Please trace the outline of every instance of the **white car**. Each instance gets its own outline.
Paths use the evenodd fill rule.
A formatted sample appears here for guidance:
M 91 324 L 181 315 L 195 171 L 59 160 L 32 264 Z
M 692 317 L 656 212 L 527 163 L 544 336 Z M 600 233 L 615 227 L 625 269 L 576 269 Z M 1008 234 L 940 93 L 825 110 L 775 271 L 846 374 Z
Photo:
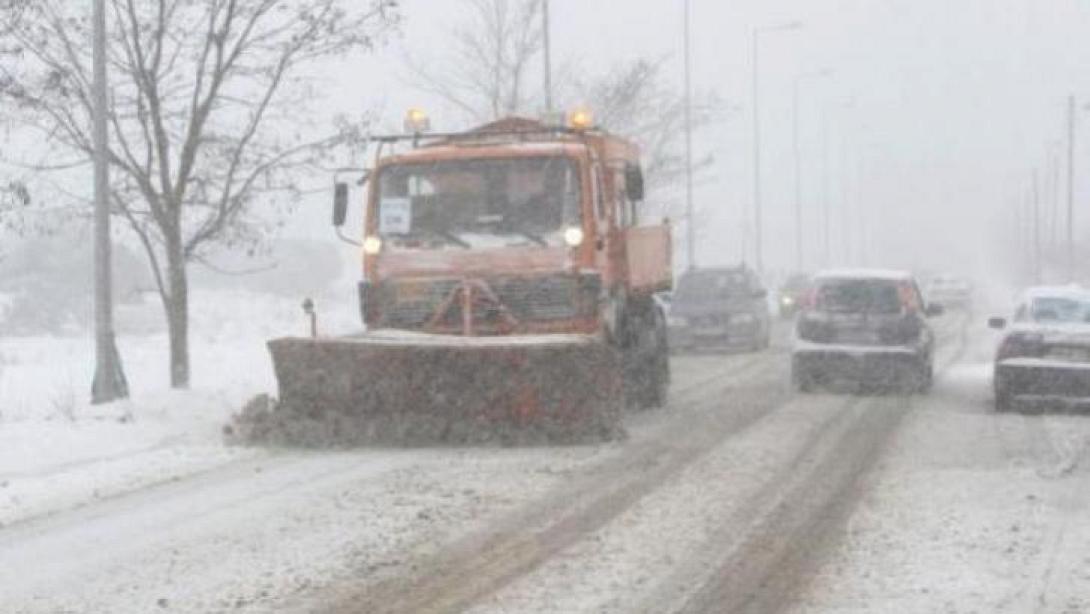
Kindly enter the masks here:
M 1059 399 L 1090 401 L 1090 290 L 1079 287 L 1038 287 L 1029 289 L 1019 301 L 1012 319 L 994 317 L 989 320 L 989 327 L 1006 331 L 995 357 L 993 385 L 995 394 L 995 406 L 998 411 L 1011 410 L 1019 399 L 1055 400 Z

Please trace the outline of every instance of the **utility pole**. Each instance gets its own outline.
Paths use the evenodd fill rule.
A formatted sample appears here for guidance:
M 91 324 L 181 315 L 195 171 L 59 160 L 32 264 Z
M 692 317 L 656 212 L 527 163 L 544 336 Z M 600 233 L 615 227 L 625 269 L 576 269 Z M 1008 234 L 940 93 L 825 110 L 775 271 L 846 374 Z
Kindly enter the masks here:
M 823 109 L 822 116 L 822 201 L 823 223 L 823 245 L 824 249 L 823 266 L 827 267 L 831 265 L 831 216 L 830 193 L 829 142 L 829 109 Z
M 1039 172 L 1035 167 L 1033 172 L 1032 181 L 1032 209 L 1033 223 L 1032 227 L 1033 237 L 1033 246 L 1034 280 L 1036 284 L 1042 283 L 1042 271 L 1043 267 L 1042 260 L 1042 247 L 1041 226 L 1040 203 Z
M 546 110 L 547 114 L 551 115 L 553 111 L 552 86 L 551 83 L 551 53 L 550 32 L 551 28 L 550 17 L 550 4 L 549 0 L 542 0 L 543 38 L 544 66 L 544 85 L 546 104 Z
M 1069 95 L 1068 100 L 1068 115 L 1067 164 L 1068 168 L 1067 183 L 1067 230 L 1066 242 L 1067 254 L 1067 277 L 1069 282 L 1074 282 L 1076 274 L 1075 267 L 1074 226 L 1074 177 L 1075 173 L 1074 160 L 1076 130 L 1075 123 L 1076 103 L 1074 95 Z
M 761 189 L 761 142 L 759 92 L 759 62 L 760 36 L 767 33 L 797 30 L 802 27 L 801 22 L 796 21 L 773 26 L 755 28 L 751 33 L 752 53 L 752 99 L 754 184 L 753 185 L 755 245 L 755 267 L 758 272 L 763 272 L 763 209 Z
M 687 264 L 690 269 L 696 268 L 696 259 L 695 216 L 693 198 L 692 156 L 692 119 L 691 96 L 691 25 L 690 0 L 684 0 L 684 111 L 685 132 L 686 198 Z
M 94 0 L 93 85 L 94 118 L 93 127 L 94 149 L 94 186 L 95 208 L 94 215 L 95 313 L 96 367 L 92 387 L 92 404 L 105 403 L 128 397 L 128 388 L 114 336 L 112 306 L 112 283 L 107 153 L 107 140 L 106 27 L 105 0 Z

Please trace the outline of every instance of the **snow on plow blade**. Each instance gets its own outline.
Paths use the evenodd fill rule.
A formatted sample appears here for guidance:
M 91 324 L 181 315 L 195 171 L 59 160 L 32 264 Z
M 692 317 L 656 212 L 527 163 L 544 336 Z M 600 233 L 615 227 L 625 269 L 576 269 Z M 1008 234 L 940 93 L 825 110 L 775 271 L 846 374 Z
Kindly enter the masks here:
M 615 349 L 595 338 L 576 334 L 529 337 L 450 337 L 427 335 L 383 336 L 377 333 L 351 337 L 322 339 L 284 338 L 268 342 L 279 386 L 279 402 L 251 403 L 231 428 L 237 438 L 254 443 L 313 446 L 376 443 L 416 444 L 437 443 L 497 443 L 578 442 L 623 436 L 620 361 Z

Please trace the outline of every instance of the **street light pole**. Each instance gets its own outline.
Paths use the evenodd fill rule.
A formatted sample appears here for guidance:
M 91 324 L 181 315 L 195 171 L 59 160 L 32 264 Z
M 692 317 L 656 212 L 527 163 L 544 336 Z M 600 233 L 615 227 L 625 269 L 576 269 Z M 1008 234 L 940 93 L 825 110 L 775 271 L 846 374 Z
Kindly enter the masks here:
M 96 354 L 96 366 L 92 386 L 92 404 L 105 403 L 128 397 L 128 388 L 114 336 L 112 306 L 112 284 L 107 154 L 107 138 L 106 31 L 105 0 L 94 0 L 93 15 L 94 38 L 93 43 L 93 100 L 94 108 L 93 129 L 94 151 L 94 253 L 95 287 L 94 293 Z
M 1075 173 L 1074 158 L 1076 131 L 1075 123 L 1076 103 L 1074 95 L 1069 95 L 1068 100 L 1068 115 L 1067 164 L 1068 168 L 1067 181 L 1067 217 L 1066 239 L 1067 263 L 1067 277 L 1069 282 L 1075 282 L 1074 214 L 1074 177 Z
M 753 179 L 754 220 L 755 242 L 755 267 L 758 272 L 763 271 L 763 207 L 761 195 L 761 142 L 759 94 L 759 65 L 760 35 L 768 33 L 796 30 L 802 27 L 801 22 L 796 21 L 778 25 L 754 28 L 751 36 L 752 50 L 752 81 L 753 161 L 754 168 Z
M 542 6 L 543 32 L 544 77 L 544 83 L 546 110 L 547 114 L 551 115 L 553 110 L 552 88 L 551 81 L 551 49 L 550 32 L 551 28 L 550 17 L 550 4 L 549 0 L 543 0 Z
M 1042 283 L 1042 248 L 1041 225 L 1039 174 L 1038 168 L 1034 168 L 1032 178 L 1032 208 L 1033 224 L 1032 228 L 1033 236 L 1033 253 L 1034 281 L 1036 285 Z
M 692 157 L 692 119 L 691 96 L 691 14 L 690 0 L 684 0 L 684 112 L 685 132 L 686 210 L 687 219 L 686 224 L 687 264 L 691 270 L 696 267 L 695 242 L 695 218 L 693 198 Z

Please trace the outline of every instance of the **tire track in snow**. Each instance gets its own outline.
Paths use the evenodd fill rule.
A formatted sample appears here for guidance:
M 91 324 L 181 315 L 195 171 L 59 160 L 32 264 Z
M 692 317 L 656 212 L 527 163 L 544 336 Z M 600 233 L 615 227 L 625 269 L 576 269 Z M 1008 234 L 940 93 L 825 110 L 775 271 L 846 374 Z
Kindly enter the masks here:
M 726 546 L 710 582 L 673 607 L 653 601 L 648 613 L 670 611 L 685 614 L 731 612 L 773 613 L 786 609 L 811 578 L 841 534 L 862 493 L 866 478 L 894 432 L 912 409 L 912 396 L 866 397 L 860 402 L 849 402 L 800 452 L 795 463 L 768 483 L 767 487 L 726 526 L 749 526 L 749 531 L 714 542 Z M 939 332 L 939 377 L 962 358 L 968 346 L 967 315 Z
M 446 612 L 462 610 L 535 569 L 545 561 L 606 524 L 731 436 L 745 429 L 787 401 L 785 361 L 781 352 L 763 354 L 730 377 L 719 376 L 704 388 L 694 387 L 675 397 L 666 411 L 679 415 L 648 440 L 631 444 L 631 449 L 607 461 L 508 519 L 485 535 L 473 535 L 412 564 L 412 571 L 360 586 L 346 586 L 305 605 L 310 612 L 366 612 L 376 614 L 400 612 Z M 742 389 L 757 389 L 760 397 L 735 411 L 722 411 L 719 402 L 729 393 L 739 394 Z

